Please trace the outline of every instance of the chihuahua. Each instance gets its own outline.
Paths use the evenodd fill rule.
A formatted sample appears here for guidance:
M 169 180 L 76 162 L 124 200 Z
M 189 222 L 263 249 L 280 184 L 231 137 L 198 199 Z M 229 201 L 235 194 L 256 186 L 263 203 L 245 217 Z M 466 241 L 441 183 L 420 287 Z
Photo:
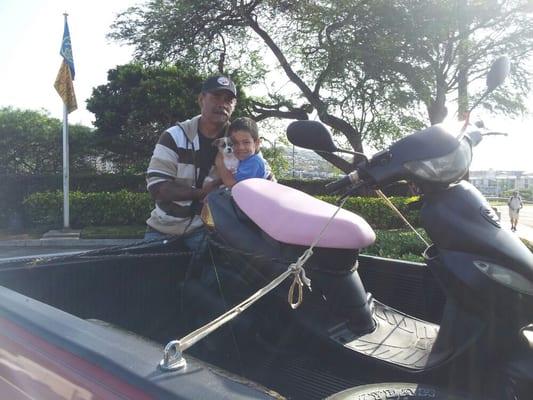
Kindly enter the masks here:
M 222 137 L 217 139 L 213 142 L 213 146 L 217 147 L 219 152 L 223 155 L 224 160 L 224 164 L 228 170 L 234 173 L 237 169 L 239 161 L 235 156 L 233 152 L 233 144 L 230 137 Z

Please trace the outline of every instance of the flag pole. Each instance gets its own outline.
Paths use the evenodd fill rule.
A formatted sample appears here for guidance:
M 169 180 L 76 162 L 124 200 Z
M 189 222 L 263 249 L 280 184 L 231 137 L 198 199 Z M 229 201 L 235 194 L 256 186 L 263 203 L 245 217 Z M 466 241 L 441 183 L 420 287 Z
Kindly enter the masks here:
M 67 106 L 65 103 L 63 106 L 63 212 L 63 229 L 70 229 L 69 214 L 69 152 L 68 129 L 68 111 Z
M 60 52 L 62 59 L 61 65 L 54 83 L 54 87 L 63 101 L 63 131 L 62 129 L 63 142 L 63 230 L 70 230 L 69 193 L 69 137 L 68 114 L 77 109 L 77 105 L 73 83 L 75 73 L 70 34 L 67 19 L 68 15 L 65 11 L 64 16 L 64 29 Z
M 63 212 L 63 229 L 70 229 L 69 202 L 69 152 L 68 129 L 68 109 L 67 104 L 63 103 Z M 67 22 L 68 13 L 64 13 L 65 25 Z

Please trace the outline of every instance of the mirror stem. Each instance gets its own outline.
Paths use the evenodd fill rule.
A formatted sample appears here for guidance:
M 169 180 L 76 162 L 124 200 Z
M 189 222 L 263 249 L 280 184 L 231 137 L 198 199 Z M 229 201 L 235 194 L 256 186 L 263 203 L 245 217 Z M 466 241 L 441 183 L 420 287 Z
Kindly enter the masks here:
M 338 148 L 334 151 L 338 152 L 345 153 L 353 155 L 358 155 L 364 157 L 364 159 L 368 161 L 368 160 L 367 156 L 363 153 L 361 152 L 357 152 L 341 149 Z

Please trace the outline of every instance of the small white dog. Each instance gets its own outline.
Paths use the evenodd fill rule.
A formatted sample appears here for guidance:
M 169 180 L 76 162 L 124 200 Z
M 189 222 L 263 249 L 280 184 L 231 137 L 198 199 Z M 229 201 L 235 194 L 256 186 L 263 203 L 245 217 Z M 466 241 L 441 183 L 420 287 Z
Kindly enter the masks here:
M 224 164 L 230 172 L 235 173 L 237 169 L 239 164 L 239 160 L 235 156 L 233 150 L 233 144 L 230 137 L 223 137 L 217 139 L 213 142 L 213 146 L 217 147 L 219 152 L 223 155 L 224 160 Z

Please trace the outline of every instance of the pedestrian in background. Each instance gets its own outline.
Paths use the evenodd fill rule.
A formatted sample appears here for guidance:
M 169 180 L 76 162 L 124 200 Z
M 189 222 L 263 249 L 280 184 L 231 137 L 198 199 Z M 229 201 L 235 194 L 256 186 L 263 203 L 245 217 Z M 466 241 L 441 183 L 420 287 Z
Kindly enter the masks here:
M 516 232 L 516 227 L 518 222 L 519 216 L 519 211 L 523 206 L 522 200 L 518 192 L 519 191 L 514 191 L 512 195 L 508 201 L 509 213 L 511 224 L 511 230 Z

